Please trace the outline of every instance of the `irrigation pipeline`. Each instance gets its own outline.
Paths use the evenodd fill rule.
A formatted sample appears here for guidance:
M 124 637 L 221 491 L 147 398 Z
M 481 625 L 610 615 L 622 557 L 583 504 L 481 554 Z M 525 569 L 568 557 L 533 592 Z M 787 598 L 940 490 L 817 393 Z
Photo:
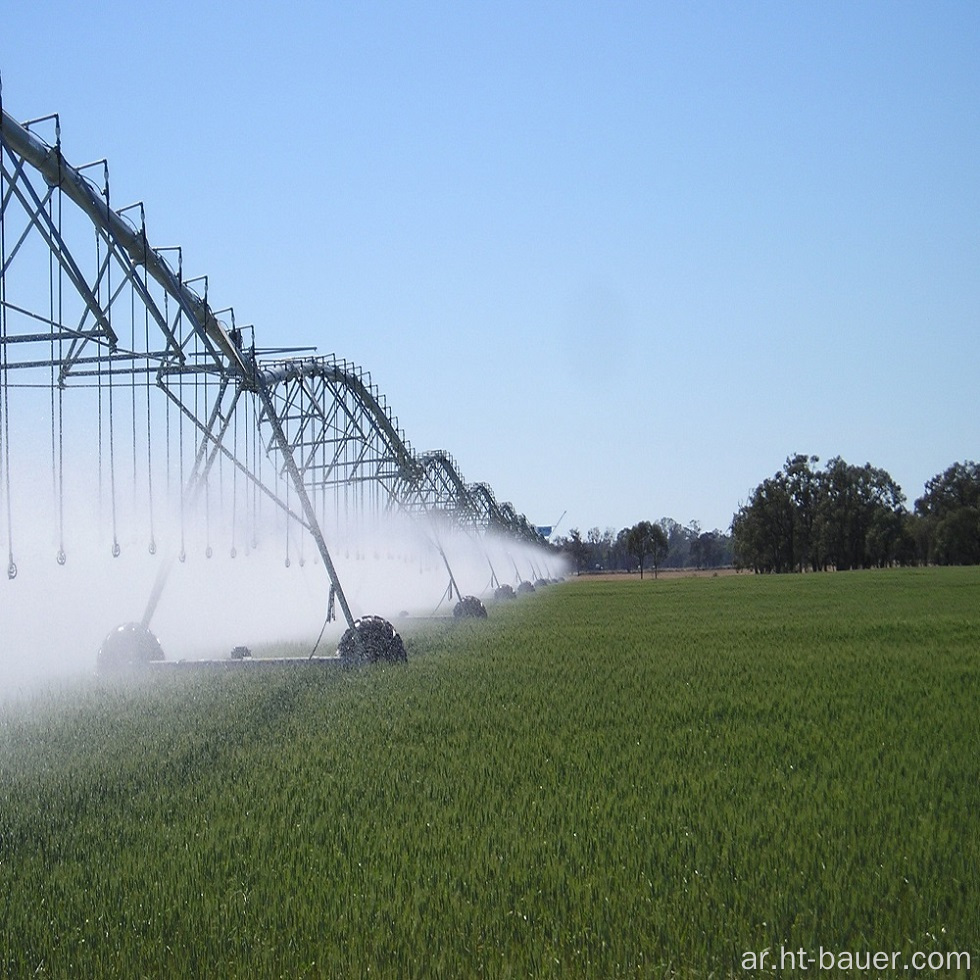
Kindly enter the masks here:
M 202 338 L 210 345 L 216 345 L 227 359 L 230 367 L 244 380 L 253 374 L 225 330 L 213 315 L 205 302 L 180 280 L 160 253 L 150 247 L 144 233 L 138 232 L 109 205 L 108 195 L 100 195 L 89 180 L 63 159 L 60 143 L 60 127 L 55 147 L 49 146 L 3 111 L 2 115 L 0 137 L 14 157 L 18 156 L 40 173 L 49 186 L 58 188 L 113 242 L 125 250 L 134 265 L 141 266 L 175 300 L 186 315 L 202 326 Z M 118 338 L 77 268 L 72 262 L 71 272 L 73 283 L 85 299 L 101 330 L 113 349 L 118 343 Z M 157 316 L 157 325 L 164 331 L 177 359 L 183 363 L 184 356 L 176 337 L 170 332 L 166 322 Z M 143 291 L 142 299 L 151 310 L 153 305 L 148 292 Z
M 180 544 L 161 565 L 140 624 L 149 626 L 174 560 L 186 560 L 186 523 L 203 502 L 209 558 L 213 507 L 227 507 L 227 492 L 213 500 L 213 482 L 222 485 L 226 466 L 231 474 L 232 558 L 239 511 L 250 517 L 253 537 L 261 501 L 269 500 L 285 519 L 287 566 L 291 527 L 300 527 L 300 563 L 305 533 L 310 535 L 329 579 L 328 620 L 337 604 L 350 629 L 357 624 L 322 530 L 332 504 L 335 521 L 349 521 L 361 510 L 432 516 L 483 532 L 494 530 L 521 541 L 543 543 L 529 523 L 509 504 L 498 505 L 488 484 L 465 484 L 451 455 L 441 450 L 417 456 L 366 371 L 336 357 L 302 356 L 310 347 L 256 349 L 254 328 L 237 329 L 232 308 L 228 326 L 210 307 L 208 277 L 184 278 L 184 252 L 179 248 L 150 246 L 142 201 L 114 211 L 110 201 L 108 164 L 103 160 L 75 167 L 63 157 L 60 118 L 55 114 L 20 124 L 3 109 L 0 86 L 0 461 L 9 578 L 17 576 L 14 552 L 16 512 L 13 506 L 11 392 L 16 388 L 49 387 L 52 484 L 58 501 L 58 562 L 65 563 L 66 393 L 69 388 L 96 390 L 100 499 L 108 492 L 113 556 L 119 555 L 120 457 L 131 454 L 132 495 L 148 506 L 149 552 L 156 554 L 158 533 L 156 487 L 170 487 L 173 470 L 178 471 Z M 47 302 L 38 302 L 36 279 L 19 271 L 39 249 L 47 258 Z M 450 576 L 449 596 L 463 597 L 438 536 L 434 543 Z M 95 273 L 85 240 L 84 227 L 95 230 Z M 54 143 L 48 144 L 34 130 L 54 125 Z M 94 167 L 102 169 L 101 187 L 84 172 Z M 153 391 L 163 392 L 162 403 L 154 404 Z M 138 226 L 126 213 L 138 209 Z M 244 344 L 244 329 L 251 330 L 251 344 Z M 177 253 L 176 269 L 165 256 Z M 203 295 L 191 286 L 203 281 Z M 162 439 L 164 453 L 153 451 Z

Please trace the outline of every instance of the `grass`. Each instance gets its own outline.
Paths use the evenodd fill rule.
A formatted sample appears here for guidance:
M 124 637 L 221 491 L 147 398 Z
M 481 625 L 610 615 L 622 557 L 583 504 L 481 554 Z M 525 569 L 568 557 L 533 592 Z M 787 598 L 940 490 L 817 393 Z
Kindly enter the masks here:
M 142 685 L 96 682 L 0 707 L 0 975 L 14 977 L 431 977 L 706 977 L 741 976 L 744 953 L 764 950 L 972 951 L 975 965 L 980 923 L 980 569 L 933 569 L 828 575 L 567 583 L 493 610 L 489 621 L 436 624 L 408 634 L 409 666 L 350 672 L 325 670 L 159 676 Z

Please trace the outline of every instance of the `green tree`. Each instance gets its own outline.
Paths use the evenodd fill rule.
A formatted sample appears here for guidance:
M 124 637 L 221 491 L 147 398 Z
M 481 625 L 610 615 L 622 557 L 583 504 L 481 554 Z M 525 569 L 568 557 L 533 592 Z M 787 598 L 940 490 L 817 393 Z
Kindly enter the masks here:
M 609 569 L 611 561 L 611 551 L 613 543 L 612 530 L 608 529 L 603 533 L 596 525 L 588 531 L 587 540 L 590 553 L 589 560 L 590 567 L 599 567 L 603 569 Z
M 724 551 L 724 536 L 716 531 L 702 532 L 697 538 L 697 552 L 699 559 L 698 568 L 706 568 L 717 567 L 723 563 Z
M 915 502 L 915 511 L 929 513 L 942 518 L 952 511 L 962 507 L 980 507 L 980 464 L 972 461 L 955 463 L 925 483 L 925 494 Z
M 666 534 L 658 524 L 652 524 L 650 531 L 651 547 L 650 551 L 651 561 L 655 574 L 655 580 L 658 576 L 658 571 L 669 551 L 669 542 Z
M 814 528 L 822 551 L 824 564 L 828 564 L 839 570 L 871 567 L 889 564 L 894 560 L 901 534 L 905 495 L 887 472 L 868 463 L 860 467 L 846 463 L 840 456 L 829 461 L 822 477 Z
M 626 539 L 627 550 L 638 560 L 641 580 L 643 577 L 645 556 L 651 556 L 656 578 L 659 565 L 668 552 L 668 540 L 663 528 L 648 521 L 642 521 L 627 530 Z
M 687 530 L 677 521 L 671 518 L 662 518 L 656 523 L 664 532 L 668 541 L 668 553 L 662 563 L 670 567 L 683 568 L 688 564 L 690 557 L 690 542 Z
M 832 566 L 838 569 L 858 568 L 909 560 L 915 548 L 904 505 L 904 494 L 887 472 L 869 464 L 859 467 L 846 463 L 840 456 L 830 460 L 822 472 L 814 470 L 811 464 L 818 462 L 817 457 L 798 454 L 787 458 L 783 469 L 761 483 L 732 519 L 733 559 L 737 567 L 751 568 L 758 572 L 784 572 L 809 568 L 815 570 Z
M 617 563 L 617 568 L 622 568 L 628 572 L 632 572 L 633 562 L 633 556 L 629 550 L 628 541 L 630 528 L 623 528 L 616 536 L 613 543 L 613 553 L 616 557 Z
M 934 558 L 939 564 L 952 565 L 967 565 L 980 564 L 980 508 L 965 506 L 952 510 L 936 524 L 934 536 Z
M 815 537 L 816 510 L 820 494 L 820 476 L 811 466 L 819 461 L 819 457 L 798 453 L 786 459 L 783 470 L 785 487 L 793 503 L 794 517 L 792 548 L 794 567 L 801 571 L 808 567 L 815 571 L 818 567 L 818 558 Z
M 732 521 L 733 552 L 736 567 L 751 568 L 757 572 L 785 572 L 793 570 L 794 564 L 793 538 L 796 515 L 793 500 L 784 474 L 778 473 L 764 481 L 754 490 L 748 502 L 739 509 Z
M 589 554 L 589 548 L 587 543 L 582 540 L 580 531 L 576 528 L 571 528 L 568 539 L 563 543 L 565 551 L 570 554 L 575 564 L 576 572 L 581 572 L 588 562 Z
M 940 564 L 980 564 L 980 465 L 972 461 L 956 462 L 926 483 L 924 495 L 915 501 L 915 514 L 920 519 L 924 540 L 925 560 L 934 561 Z

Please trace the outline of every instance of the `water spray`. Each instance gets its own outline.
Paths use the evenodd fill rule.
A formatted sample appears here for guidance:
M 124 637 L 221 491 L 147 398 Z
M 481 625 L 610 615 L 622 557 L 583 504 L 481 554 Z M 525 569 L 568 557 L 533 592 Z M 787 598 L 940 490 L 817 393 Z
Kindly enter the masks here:
M 487 484 L 465 485 L 453 458 L 441 450 L 416 456 L 367 371 L 343 359 L 308 355 L 306 346 L 268 350 L 246 349 L 230 307 L 231 328 L 211 310 L 207 275 L 186 279 L 181 248 L 154 248 L 147 239 L 143 202 L 114 211 L 109 199 L 108 164 L 100 160 L 104 175 L 101 190 L 64 158 L 57 115 L 20 125 L 0 106 L 0 412 L 0 494 L 6 534 L 8 577 L 18 574 L 14 554 L 16 438 L 20 437 L 11 408 L 16 396 L 25 398 L 25 444 L 37 443 L 38 412 L 29 391 L 49 389 L 53 485 L 56 493 L 57 564 L 66 565 L 64 503 L 72 450 L 79 449 L 78 465 L 86 464 L 86 413 L 66 406 L 72 397 L 98 401 L 99 485 L 110 489 L 113 559 L 127 546 L 121 533 L 123 480 L 117 479 L 118 457 L 132 453 L 133 520 L 148 509 L 150 553 L 163 552 L 139 621 L 125 622 L 104 639 L 97 658 L 100 666 L 163 662 L 163 648 L 150 629 L 176 563 L 187 561 L 186 525 L 203 503 L 207 559 L 212 559 L 212 528 L 231 511 L 233 559 L 240 510 L 252 521 L 252 552 L 263 500 L 285 521 L 287 552 L 291 526 L 310 534 L 328 578 L 325 626 L 339 613 L 347 627 L 334 658 L 314 658 L 319 641 L 305 662 L 365 663 L 404 660 L 404 645 L 390 622 L 376 615 L 355 616 L 329 549 L 324 529 L 395 512 L 433 520 L 431 539 L 449 576 L 448 596 L 456 617 L 487 615 L 481 599 L 463 594 L 436 522 L 442 519 L 537 546 L 543 541 L 510 504 L 498 505 Z M 152 488 L 164 487 L 171 504 L 170 477 L 176 472 L 179 543 L 165 541 Z M 241 655 L 227 660 L 248 670 L 262 658 Z M 55 141 L 49 145 L 37 132 L 54 119 Z M 502 586 L 484 545 L 493 588 Z M 230 490 L 220 476 L 229 467 L 234 476 Z M 17 240 L 7 234 L 7 218 L 12 217 Z M 138 207 L 138 226 L 126 214 Z M 95 263 L 89 253 L 95 228 Z M 185 427 L 196 435 L 185 443 Z

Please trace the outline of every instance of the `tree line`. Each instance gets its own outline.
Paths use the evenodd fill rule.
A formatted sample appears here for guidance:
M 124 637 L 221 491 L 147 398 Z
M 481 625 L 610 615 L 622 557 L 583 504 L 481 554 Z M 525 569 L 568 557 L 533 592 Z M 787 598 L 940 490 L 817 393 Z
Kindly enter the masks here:
M 924 564 L 957 565 L 980 564 L 980 464 L 972 461 L 957 462 L 925 483 L 924 492 L 909 511 L 903 491 L 886 470 L 867 464 L 855 466 L 836 455 L 820 469 L 818 456 L 797 454 L 788 457 L 782 469 L 758 485 L 734 515 L 728 532 L 702 530 L 697 520 L 685 526 L 670 518 L 640 522 L 620 530 L 591 528 L 584 537 L 576 527 L 553 542 L 555 548 L 569 556 L 577 572 L 646 570 L 729 567 L 774 573 Z
M 733 517 L 731 528 L 732 554 L 734 566 L 764 572 L 870 568 L 899 564 L 980 564 L 980 465 L 971 461 L 955 463 L 926 483 L 923 494 L 908 511 L 902 490 L 887 472 L 868 463 L 858 467 L 834 456 L 820 470 L 818 457 L 799 454 L 788 457 L 782 469 L 759 484 Z
M 553 544 L 570 557 L 577 571 L 640 571 L 641 578 L 645 569 L 652 569 L 655 576 L 661 568 L 714 568 L 732 565 L 732 536 L 719 530 L 703 531 L 696 520 L 685 526 L 670 518 L 662 518 L 656 521 L 642 521 L 618 531 L 608 527 L 604 532 L 593 526 L 584 538 L 578 528 L 572 528 L 566 537 L 558 537 Z

